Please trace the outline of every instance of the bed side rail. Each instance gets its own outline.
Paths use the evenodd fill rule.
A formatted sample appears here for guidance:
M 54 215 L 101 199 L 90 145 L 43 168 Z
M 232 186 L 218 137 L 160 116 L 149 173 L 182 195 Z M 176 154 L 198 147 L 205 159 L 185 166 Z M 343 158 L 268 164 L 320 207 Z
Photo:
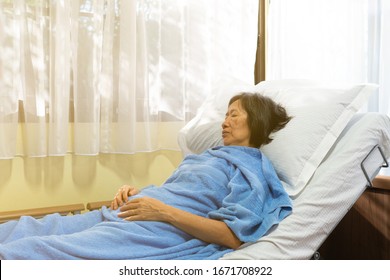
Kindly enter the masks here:
M 40 218 L 44 216 L 49 214 L 58 213 L 62 215 L 74 214 L 78 214 L 85 210 L 84 204 L 78 203 L 79 204 L 74 204 L 58 206 L 29 209 L 9 211 L 0 212 L 0 223 L 3 223 L 12 220 L 18 219 L 22 216 L 31 216 L 36 218 Z
M 86 207 L 89 211 L 96 210 L 97 210 L 104 206 L 108 207 L 112 206 L 111 205 L 112 200 L 107 200 L 105 201 L 89 202 Z
M 365 177 L 366 177 L 368 185 L 370 188 L 374 187 L 373 183 L 373 179 L 378 173 L 381 168 L 390 166 L 380 146 L 379 145 L 375 145 L 370 151 L 367 155 L 362 161 L 360 165 Z

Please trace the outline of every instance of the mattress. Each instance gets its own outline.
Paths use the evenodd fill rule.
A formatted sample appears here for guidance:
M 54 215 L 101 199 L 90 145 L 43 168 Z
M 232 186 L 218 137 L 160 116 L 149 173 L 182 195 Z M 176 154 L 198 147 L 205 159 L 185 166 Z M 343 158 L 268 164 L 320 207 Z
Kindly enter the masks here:
M 314 174 L 302 193 L 293 199 L 293 213 L 267 234 L 256 242 L 244 244 L 237 250 L 226 255 L 221 259 L 310 259 L 316 251 L 353 205 L 369 184 L 368 180 L 376 176 L 384 162 L 382 155 L 374 147 L 379 146 L 385 158 L 390 158 L 390 120 L 387 115 L 376 113 L 367 113 L 363 114 L 356 114 L 350 121 Z M 362 160 L 369 177 L 368 179 L 361 168 Z M 367 157 L 371 150 L 374 151 Z

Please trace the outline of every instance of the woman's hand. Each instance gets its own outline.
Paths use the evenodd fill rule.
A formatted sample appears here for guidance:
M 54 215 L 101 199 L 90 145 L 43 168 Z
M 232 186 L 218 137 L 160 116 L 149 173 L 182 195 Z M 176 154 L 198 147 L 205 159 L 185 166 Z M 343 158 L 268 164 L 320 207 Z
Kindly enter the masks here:
M 237 249 L 242 243 L 231 230 L 223 221 L 215 220 L 200 216 L 191 213 L 166 204 L 159 200 L 148 197 L 139 197 L 131 200 L 125 203 L 120 209 L 119 217 L 129 221 L 153 221 L 166 222 L 171 224 L 189 234 L 208 243 L 213 243 L 232 248 Z
M 131 196 L 135 195 L 139 193 L 139 190 L 133 186 L 125 185 L 123 185 L 118 191 L 115 196 L 112 202 L 111 203 L 111 209 L 115 210 L 119 208 L 121 206 L 128 201 L 128 197 Z
M 160 221 L 169 222 L 169 210 L 170 206 L 167 205 L 159 200 L 153 198 L 147 197 L 143 197 L 139 198 L 136 198 L 129 201 L 124 204 L 120 209 L 121 212 L 117 216 L 128 221 Z

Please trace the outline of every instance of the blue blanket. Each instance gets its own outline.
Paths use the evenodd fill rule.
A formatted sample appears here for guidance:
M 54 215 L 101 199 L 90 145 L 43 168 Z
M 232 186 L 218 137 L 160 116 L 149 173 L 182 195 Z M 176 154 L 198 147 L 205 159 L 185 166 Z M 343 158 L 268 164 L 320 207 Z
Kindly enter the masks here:
M 147 196 L 159 199 L 168 204 L 201 216 L 224 221 L 242 242 L 256 241 L 292 212 L 291 201 L 282 186 L 270 162 L 258 149 L 245 147 L 229 146 L 222 146 L 208 150 L 200 155 L 187 156 L 173 174 L 161 187 L 151 186 L 144 188 L 138 196 Z M 167 223 L 146 221 L 128 222 L 117 217 L 117 212 L 103 207 L 103 210 L 72 216 L 49 215 L 39 220 L 29 217 L 23 217 L 18 221 L 13 221 L 0 225 L 0 259 L 217 259 L 232 250 L 215 244 L 209 244 L 195 238 Z

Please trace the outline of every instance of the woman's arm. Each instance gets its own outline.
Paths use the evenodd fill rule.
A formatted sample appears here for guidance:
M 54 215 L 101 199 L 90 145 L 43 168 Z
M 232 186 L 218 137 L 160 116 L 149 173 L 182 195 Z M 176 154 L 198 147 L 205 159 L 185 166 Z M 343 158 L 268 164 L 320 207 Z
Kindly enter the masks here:
M 235 249 L 237 249 L 242 243 L 224 222 L 203 217 L 190 213 L 168 205 L 156 199 L 148 197 L 134 199 L 128 202 L 120 208 L 121 212 L 118 216 L 129 221 L 159 221 L 169 223 L 189 234 L 203 241 L 216 244 Z

